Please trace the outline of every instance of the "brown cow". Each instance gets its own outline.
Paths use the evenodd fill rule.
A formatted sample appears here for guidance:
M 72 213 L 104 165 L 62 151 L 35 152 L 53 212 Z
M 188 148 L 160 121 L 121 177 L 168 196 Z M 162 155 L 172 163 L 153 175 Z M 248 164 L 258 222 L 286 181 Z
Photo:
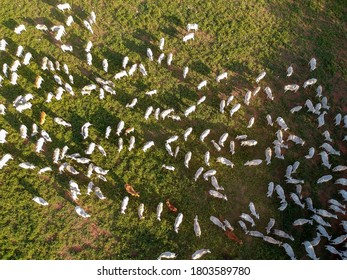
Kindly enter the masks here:
M 177 212 L 177 208 L 170 203 L 169 199 L 167 199 L 166 202 L 166 204 L 170 211 L 171 210 L 173 212 Z
M 138 192 L 136 192 L 132 186 L 128 184 L 125 184 L 125 188 L 127 192 L 133 196 L 138 197 L 140 196 Z
M 40 120 L 40 125 L 43 125 L 45 122 L 46 114 L 43 110 L 41 113 Z
M 230 229 L 228 229 L 224 232 L 227 237 L 232 240 L 236 242 L 241 245 L 243 244 L 243 241 L 238 238 Z

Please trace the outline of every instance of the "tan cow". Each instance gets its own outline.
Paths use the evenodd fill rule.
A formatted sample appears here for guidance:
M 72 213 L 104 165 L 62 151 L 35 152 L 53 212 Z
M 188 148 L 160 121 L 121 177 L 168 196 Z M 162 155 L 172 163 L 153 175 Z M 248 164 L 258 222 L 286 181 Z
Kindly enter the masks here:
M 46 114 L 43 110 L 41 113 L 40 120 L 40 125 L 43 125 L 45 122 Z
M 133 196 L 138 197 L 140 196 L 138 192 L 136 192 L 132 186 L 128 184 L 125 184 L 125 188 L 127 192 Z

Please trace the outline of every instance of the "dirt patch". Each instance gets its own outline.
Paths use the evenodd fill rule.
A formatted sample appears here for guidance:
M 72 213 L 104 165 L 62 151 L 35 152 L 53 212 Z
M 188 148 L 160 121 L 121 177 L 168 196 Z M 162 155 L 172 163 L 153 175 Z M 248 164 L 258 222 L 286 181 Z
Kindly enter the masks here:
M 52 205 L 53 210 L 59 211 L 60 210 L 64 207 L 64 204 L 61 202 L 59 202 Z
M 197 38 L 202 38 L 202 40 L 204 44 L 208 43 L 212 43 L 216 40 L 215 39 L 213 35 L 208 33 L 201 30 L 198 30 L 196 35 Z
M 78 253 L 82 251 L 83 249 L 83 247 L 79 245 L 74 245 L 72 246 L 68 249 L 68 250 L 73 253 Z
M 58 233 L 52 233 L 54 234 L 49 234 L 51 235 L 46 236 L 45 241 L 48 243 L 50 243 L 56 240 L 57 234 Z
M 333 92 L 331 96 L 333 100 L 334 108 L 340 110 L 341 114 L 347 113 L 347 103 L 345 95 L 346 87 L 347 89 L 347 84 L 346 82 L 340 74 L 336 74 L 334 78 L 329 81 L 329 83 L 333 85 Z M 328 102 L 330 96 L 326 96 L 328 97 Z
M 94 223 L 93 223 L 89 225 L 89 231 L 94 239 L 97 239 L 99 236 L 104 235 L 109 236 L 111 235 L 110 232 L 107 231 L 100 228 Z
M 337 141 L 336 144 L 337 142 L 338 149 L 341 153 L 341 155 L 342 157 L 347 155 L 347 148 L 346 144 L 341 141 Z
M 87 68 L 79 67 L 79 69 L 82 75 L 88 77 L 90 79 L 94 78 L 93 77 L 93 72 L 90 70 L 85 69 Z

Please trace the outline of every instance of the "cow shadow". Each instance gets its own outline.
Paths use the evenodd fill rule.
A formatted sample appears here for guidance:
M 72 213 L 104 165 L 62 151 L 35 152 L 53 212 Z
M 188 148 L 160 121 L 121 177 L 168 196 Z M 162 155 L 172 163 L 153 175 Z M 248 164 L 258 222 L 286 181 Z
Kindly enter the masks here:
M 42 2 L 51 6 L 56 7 L 60 2 L 61 4 L 61 1 L 53 0 L 41 0 Z
M 157 38 L 152 34 L 148 32 L 146 31 L 148 30 L 138 28 L 138 29 L 135 30 L 135 32 L 133 32 L 132 36 L 137 39 L 143 42 L 144 42 L 148 43 L 146 44 L 153 47 L 154 45 L 153 46 L 152 42 L 157 41 Z
M 75 15 L 82 19 L 86 19 L 91 15 L 87 13 L 85 9 L 82 9 L 84 8 L 80 6 L 75 4 L 73 4 L 72 3 L 71 8 L 74 14 Z M 82 21 L 79 23 L 83 24 Z
M 169 23 L 174 25 L 177 26 L 182 26 L 183 24 L 181 20 L 181 18 L 180 20 L 177 16 L 173 15 L 168 15 L 170 16 L 164 16 L 165 20 L 169 22 Z
M 9 20 L 4 20 L 2 23 L 4 26 L 13 31 L 19 24 L 18 23 L 18 22 L 13 19 L 7 19 Z
M 24 18 L 23 21 L 29 25 L 34 26 L 36 26 L 38 24 L 43 24 L 47 26 L 47 27 L 52 26 L 54 25 L 51 20 L 45 17 L 30 18 L 28 17 L 29 18 Z M 43 32 L 42 30 L 41 32 Z
M 102 56 L 98 61 L 98 66 L 99 64 L 101 69 L 102 67 L 102 61 L 103 59 L 107 59 L 108 63 L 108 71 L 106 74 L 103 70 L 103 73 L 105 73 L 105 75 L 109 75 L 110 72 L 114 73 L 123 70 L 122 65 L 123 59 L 126 55 L 123 54 L 119 52 L 112 50 L 108 47 L 102 44 L 97 47 L 102 50 L 100 52 Z M 129 61 L 127 67 L 132 64 L 132 63 L 129 56 Z
M 24 88 L 20 85 L 14 85 L 7 83 L 9 84 L 3 84 L 1 88 L 1 95 L 4 99 L 5 98 L 7 104 L 11 104 L 12 107 L 12 103 L 17 97 L 17 96 L 21 95 L 25 92 Z M 9 76 L 10 78 L 10 75 Z
M 104 135 L 106 130 L 107 126 L 111 125 L 111 127 L 114 127 L 120 120 L 120 118 L 115 116 L 115 115 L 110 113 L 109 110 L 108 110 L 101 106 L 98 106 L 98 109 L 91 115 L 91 119 L 94 127 L 100 134 L 100 135 Z
M 209 67 L 204 63 L 200 60 L 196 60 L 191 63 L 191 69 L 194 69 L 194 71 L 202 75 L 204 75 L 208 76 L 211 72 L 211 68 Z
M 140 57 L 144 57 L 146 54 L 146 50 L 148 46 L 149 45 L 144 44 L 143 41 L 138 40 L 124 39 L 124 43 L 125 47 L 129 49 L 131 51 L 137 53 Z

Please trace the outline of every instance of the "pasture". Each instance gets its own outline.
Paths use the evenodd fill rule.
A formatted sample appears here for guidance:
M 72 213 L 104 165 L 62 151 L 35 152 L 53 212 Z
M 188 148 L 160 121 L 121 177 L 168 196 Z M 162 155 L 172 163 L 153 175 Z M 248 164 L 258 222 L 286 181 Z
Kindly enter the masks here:
M 328 200 L 334 199 L 346 205 L 339 190 L 347 190 L 346 186 L 333 183 L 339 178 L 346 178 L 346 171 L 333 172 L 332 167 L 347 165 L 346 128 L 347 101 L 345 97 L 347 72 L 346 7 L 343 1 L 269 1 L 261 0 L 239 1 L 132 1 L 80 0 L 70 1 L 71 10 L 59 11 L 56 0 L 2 0 L 0 11 L 0 39 L 5 39 L 8 44 L 5 51 L 0 51 L 0 64 L 12 65 L 16 59 L 23 63 L 23 57 L 15 57 L 19 45 L 32 54 L 31 63 L 18 67 L 18 83 L 13 86 L 3 72 L 0 90 L 0 104 L 6 105 L 6 113 L 0 116 L 0 128 L 7 131 L 6 143 L 0 144 L 0 159 L 7 153 L 14 157 L 0 171 L 0 259 L 155 259 L 164 251 L 176 252 L 178 259 L 189 259 L 197 249 L 208 248 L 211 252 L 202 259 L 289 259 L 283 247 L 269 243 L 245 233 L 238 222 L 242 213 L 250 214 L 249 203 L 253 202 L 260 217 L 253 228 L 246 220 L 248 230 L 255 230 L 265 234 L 270 217 L 276 220 L 275 227 L 293 236 L 294 241 L 269 234 L 274 238 L 290 244 L 297 259 L 309 259 L 302 242 L 316 239 L 318 222 L 293 227 L 293 221 L 299 218 L 312 219 L 312 213 L 304 199 L 311 197 L 315 209 L 327 209 L 338 218 L 323 218 L 332 225 L 325 228 L 332 239 L 347 234 L 341 224 L 347 216 L 330 210 Z M 78 153 L 108 171 L 105 182 L 94 174 L 86 177 L 88 166 L 66 157 L 53 164 L 54 150 L 68 145 L 67 155 Z M 195 182 L 194 175 L 201 165 L 205 171 L 214 169 L 227 201 L 209 195 L 212 185 L 201 176 Z M 303 180 L 301 194 L 305 207 L 301 208 L 289 197 L 297 191 L 295 184 L 287 184 L 285 176 L 288 165 L 292 165 L 297 160 L 300 164 L 293 177 Z M 324 125 L 317 129 L 319 114 L 308 112 L 304 104 L 308 98 L 316 105 L 323 99 L 315 96 L 319 84 L 330 108 L 318 110 L 327 112 Z M 52 76 L 57 75 L 65 82 L 69 82 L 68 74 L 63 71 L 65 63 L 74 79 L 72 86 L 75 96 L 65 92 L 60 100 L 46 102 L 49 91 L 55 95 L 59 86 Z M 280 127 L 275 121 L 281 116 L 290 129 L 282 131 L 287 148 L 282 148 L 283 160 L 275 157 L 273 142 Z M 341 155 L 329 155 L 331 170 L 322 164 L 320 147 L 326 140 L 322 134 L 327 129 L 330 133 L 332 145 Z M 115 74 L 123 70 L 122 61 L 125 56 L 129 57 L 127 72 L 133 64 L 143 64 L 148 74 L 144 77 L 138 68 L 132 76 L 114 79 Z M 228 239 L 223 230 L 210 221 L 210 216 L 229 221 L 242 244 Z M 277 210 L 281 204 L 276 192 L 267 197 L 269 182 L 283 186 L 288 206 L 282 211 Z M 31 136 L 33 122 L 38 125 L 39 132 L 45 130 L 53 141 L 44 143 L 42 153 L 34 150 L 40 135 Z M 319 259 L 340 259 L 325 249 L 330 240 L 321 236 L 321 242 L 313 247 Z M 19 113 L 13 105 L 16 96 L 33 94 L 32 107 Z M 103 100 L 99 96 L 98 77 L 114 83 L 115 95 L 105 91 Z M 66 33 L 59 42 L 54 31 L 41 31 L 34 27 L 41 23 L 48 27 L 64 25 Z M 173 151 L 179 146 L 178 156 L 170 156 L 165 148 L 165 140 L 176 134 L 180 138 L 171 144 Z M 163 110 L 173 108 L 173 114 L 181 119 L 154 117 L 156 108 Z M 41 70 L 43 57 L 60 64 L 60 70 Z M 193 40 L 183 42 L 182 38 L 189 33 L 186 28 L 188 23 L 198 23 Z M 236 135 L 245 135 L 257 141 L 257 146 L 241 146 Z M 99 199 L 94 192 L 87 194 L 87 186 L 91 180 L 107 199 Z M 97 149 L 89 156 L 85 152 L 92 141 L 106 150 L 106 157 Z M 69 184 L 71 179 L 77 183 L 81 192 L 77 200 L 72 197 Z M 83 24 L 93 10 L 96 15 L 96 23 L 92 24 L 93 34 Z M 218 141 L 225 131 L 229 137 L 219 152 L 210 141 Z M 80 173 L 59 172 L 59 167 L 66 161 Z M 254 91 L 258 85 L 261 89 L 246 106 L 244 98 L 247 91 Z M 195 111 L 185 118 L 184 111 L 205 96 L 206 100 L 197 106 Z M 195 237 L 193 220 L 197 214 L 201 230 L 201 237 Z M 178 233 L 173 230 L 177 213 L 184 214 Z M 289 134 L 296 135 L 305 141 L 303 146 L 287 140 Z M 88 65 L 85 48 L 91 40 L 92 65 Z M 91 84 L 97 85 L 97 89 L 86 95 L 81 94 L 82 88 Z M 141 196 L 135 197 L 125 191 L 124 184 L 130 184 Z M 89 134 L 85 140 L 81 134 L 81 126 L 90 121 Z M 233 161 L 233 169 L 216 161 L 219 156 Z M 283 90 L 287 84 L 297 84 L 301 87 L 296 93 Z M 75 206 L 81 206 L 91 217 L 85 218 L 76 214 Z M 333 175 L 333 180 L 317 185 L 317 179 L 328 174 Z M 231 96 L 235 97 L 221 114 L 220 103 Z M 39 205 L 32 200 L 35 195 L 48 201 L 48 206 Z M 164 203 L 160 221 L 155 217 L 158 202 Z M 130 196 L 125 214 L 121 214 L 121 205 L 125 196 Z M 271 164 L 265 163 L 265 149 L 272 148 Z M 20 135 L 20 125 L 28 127 L 28 138 L 22 139 Z M 259 166 L 244 166 L 245 161 L 263 159 Z M 36 165 L 35 169 L 23 169 L 18 165 L 24 161 Z M 60 126 L 53 120 L 58 117 L 70 123 L 71 127 Z M 317 78 L 317 84 L 303 88 L 303 83 L 311 78 Z M 239 102 L 241 107 L 231 118 L 228 111 Z M 309 60 L 314 57 L 317 61 L 317 69 L 310 71 Z M 305 158 L 311 146 L 317 151 L 311 160 Z M 144 204 L 144 220 L 138 218 L 138 206 Z M 217 84 L 216 76 L 227 71 L 228 77 Z M 122 133 L 116 134 L 117 126 L 121 120 L 126 124 Z M 27 28 L 20 35 L 13 31 L 21 23 Z M 156 144 L 145 152 L 141 149 L 148 140 Z M 229 152 L 229 140 L 235 140 L 235 155 Z M 188 168 L 184 165 L 185 155 L 190 151 L 192 155 Z M 269 99 L 264 91 L 265 86 L 271 88 L 274 99 Z M 182 138 L 188 127 L 194 128 L 187 141 Z M 165 203 L 167 199 L 177 208 L 177 212 L 170 211 Z M 73 51 L 62 52 L 61 44 L 72 45 Z M 134 149 L 128 150 L 131 135 L 136 138 Z M 150 105 L 154 110 L 147 120 L 143 116 Z M 154 61 L 149 60 L 146 53 L 147 47 L 153 51 Z M 198 138 L 207 128 L 210 132 L 203 142 Z M 38 174 L 38 169 L 50 166 L 53 171 Z M 70 14 L 75 21 L 69 27 L 64 23 Z M 40 89 L 35 86 L 37 76 L 44 78 Z M 335 116 L 340 113 L 342 117 L 341 125 L 335 125 Z M 207 86 L 198 91 L 197 86 L 203 80 L 207 80 Z M 208 150 L 210 154 L 209 166 L 205 165 L 204 156 Z M 296 106 L 304 106 L 300 111 L 291 114 L 290 109 Z M 126 107 L 135 97 L 138 101 L 134 108 Z M 266 76 L 256 84 L 256 78 L 264 70 Z M 46 112 L 46 121 L 40 126 L 41 112 Z M 103 71 L 102 61 L 108 60 L 108 72 Z M 171 65 L 166 64 L 169 52 L 174 56 Z M 163 51 L 158 48 L 161 37 L 165 39 Z M 174 171 L 163 169 L 162 164 L 176 167 Z M 166 55 L 161 64 L 156 61 L 162 52 Z M 292 64 L 294 72 L 287 78 L 287 69 Z M 109 138 L 104 137 L 108 125 L 112 128 Z M 125 136 L 124 129 L 132 127 L 135 131 Z M 273 126 L 268 125 L 266 117 L 272 115 Z M 346 247 L 339 243 L 337 250 L 346 252 Z M 246 128 L 251 117 L 255 118 L 253 126 Z M 183 70 L 187 65 L 190 70 L 184 79 Z M 158 93 L 151 96 L 144 94 L 155 89 Z M 120 137 L 125 145 L 119 152 Z

